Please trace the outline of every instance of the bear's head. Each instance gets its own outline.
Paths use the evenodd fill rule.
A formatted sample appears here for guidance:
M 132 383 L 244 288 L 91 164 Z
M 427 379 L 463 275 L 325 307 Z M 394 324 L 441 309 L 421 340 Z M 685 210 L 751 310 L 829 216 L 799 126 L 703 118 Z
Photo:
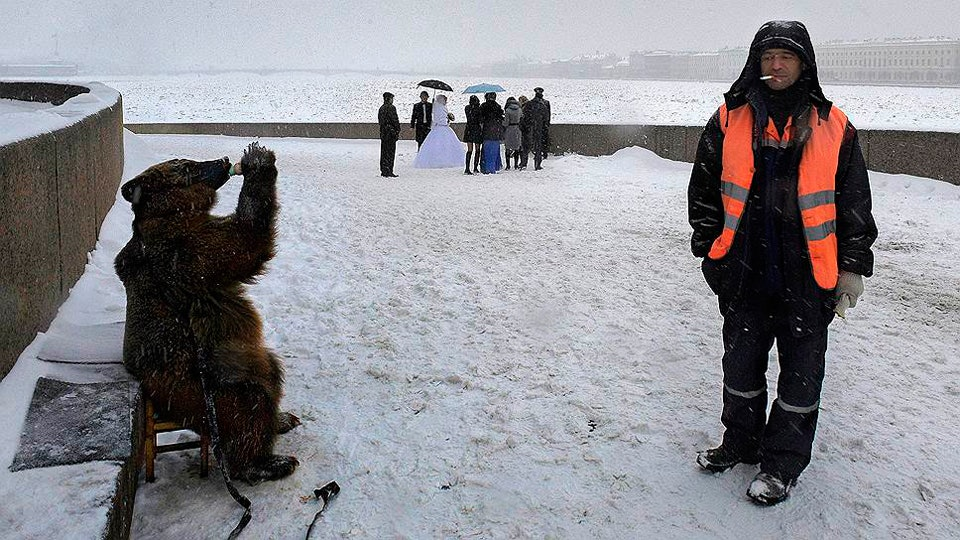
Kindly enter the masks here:
M 200 162 L 186 159 L 175 159 L 152 166 L 136 177 L 125 183 L 120 190 L 123 198 L 131 203 L 136 218 L 146 218 L 173 215 L 197 214 L 210 212 L 216 202 L 216 190 L 229 180 L 231 164 L 228 157 L 216 160 Z

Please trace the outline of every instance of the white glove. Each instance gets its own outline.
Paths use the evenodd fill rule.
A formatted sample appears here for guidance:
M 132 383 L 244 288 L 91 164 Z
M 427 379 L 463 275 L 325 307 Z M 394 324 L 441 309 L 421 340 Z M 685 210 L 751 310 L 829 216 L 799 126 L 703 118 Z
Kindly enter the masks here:
M 845 312 L 847 308 L 855 307 L 859 298 L 862 294 L 864 290 L 863 279 L 861 275 L 845 271 L 841 271 L 839 275 L 838 282 L 835 290 L 836 300 L 835 313 L 842 318 L 845 318 Z

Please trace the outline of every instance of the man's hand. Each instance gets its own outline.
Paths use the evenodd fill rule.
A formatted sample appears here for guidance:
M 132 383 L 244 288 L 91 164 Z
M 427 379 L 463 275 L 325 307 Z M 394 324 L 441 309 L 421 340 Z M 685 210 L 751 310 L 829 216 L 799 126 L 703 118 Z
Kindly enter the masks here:
M 834 309 L 835 313 L 842 318 L 845 318 L 845 312 L 847 308 L 855 307 L 859 298 L 862 294 L 864 290 L 863 279 L 861 275 L 845 271 L 841 271 L 839 275 L 838 282 L 835 291 L 836 299 L 837 303 Z

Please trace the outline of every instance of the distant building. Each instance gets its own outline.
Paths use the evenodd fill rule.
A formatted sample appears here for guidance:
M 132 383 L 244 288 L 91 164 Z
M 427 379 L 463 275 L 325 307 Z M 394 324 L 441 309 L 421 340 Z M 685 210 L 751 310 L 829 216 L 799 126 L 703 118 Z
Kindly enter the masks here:
M 815 46 L 819 78 L 824 83 L 861 84 L 892 84 L 918 86 L 960 85 L 960 40 L 934 39 L 917 39 L 862 42 L 832 42 Z M 642 53 L 636 52 L 630 54 L 630 69 L 625 71 L 631 78 L 732 81 L 738 77 L 746 61 L 748 48 L 734 48 L 716 52 L 695 54 L 659 51 Z
M 819 77 L 822 83 L 847 84 L 890 84 L 914 86 L 960 86 L 960 39 L 901 39 L 863 42 L 830 42 L 815 46 Z M 739 47 L 707 52 L 634 51 L 625 59 L 613 54 L 584 55 L 562 60 L 546 61 L 519 60 L 482 66 L 491 74 L 512 77 L 647 79 L 662 80 L 695 80 L 731 82 L 740 75 L 748 55 L 748 47 Z
M 890 40 L 879 42 L 863 42 L 829 43 L 817 47 L 817 61 L 820 78 L 825 82 L 919 85 L 960 85 L 960 40 L 917 39 L 913 40 Z

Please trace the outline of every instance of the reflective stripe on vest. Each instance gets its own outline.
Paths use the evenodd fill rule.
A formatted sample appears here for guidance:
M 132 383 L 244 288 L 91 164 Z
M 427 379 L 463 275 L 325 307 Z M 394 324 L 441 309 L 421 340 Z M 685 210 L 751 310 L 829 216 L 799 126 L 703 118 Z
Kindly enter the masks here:
M 798 201 L 814 278 L 821 288 L 832 289 L 836 286 L 838 274 L 836 228 L 835 182 L 839 153 L 847 123 L 846 115 L 834 106 L 827 121 L 821 121 L 814 106 L 809 117 L 809 124 L 812 131 L 804 146 L 798 168 Z M 754 114 L 751 106 L 745 105 L 729 111 L 724 103 L 720 109 L 720 123 L 724 136 L 721 181 L 722 200 L 725 213 L 724 227 L 720 235 L 714 242 L 708 255 L 713 260 L 721 259 L 729 252 L 742 217 L 756 169 L 754 165 L 753 138 Z M 763 146 L 786 147 L 790 141 L 792 133 L 792 117 L 784 130 L 784 136 L 780 137 L 772 120 L 769 120 L 760 142 Z

